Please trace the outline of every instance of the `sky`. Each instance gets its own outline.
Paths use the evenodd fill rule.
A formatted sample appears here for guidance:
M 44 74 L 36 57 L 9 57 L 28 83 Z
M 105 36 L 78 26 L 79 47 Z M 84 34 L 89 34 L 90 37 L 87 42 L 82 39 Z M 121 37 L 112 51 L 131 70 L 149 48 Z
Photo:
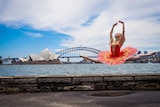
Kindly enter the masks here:
M 30 54 L 38 54 L 42 50 L 46 48 L 50 50 L 54 53 L 67 48 L 82 46 L 89 47 L 101 50 L 109 49 L 109 35 L 112 25 L 116 22 L 120 20 L 124 21 L 125 25 L 125 32 L 126 40 L 123 47 L 129 46 L 133 46 L 139 50 L 156 51 L 160 51 L 160 0 L 96 0 L 0 0 L 0 54 L 3 58 L 8 57 L 26 57 Z M 122 32 L 122 27 L 119 23 L 114 30 L 114 34 L 118 32 Z

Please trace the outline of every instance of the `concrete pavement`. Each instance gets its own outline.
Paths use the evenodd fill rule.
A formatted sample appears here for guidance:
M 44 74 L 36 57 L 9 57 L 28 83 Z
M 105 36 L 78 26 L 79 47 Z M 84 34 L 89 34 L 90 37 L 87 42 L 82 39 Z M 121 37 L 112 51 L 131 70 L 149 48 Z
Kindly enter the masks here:
M 0 107 L 160 107 L 160 91 L 130 91 L 124 90 L 120 91 L 118 90 L 116 91 L 75 91 L 61 92 L 57 92 L 37 93 L 28 93 L 8 94 L 4 94 L 0 95 Z

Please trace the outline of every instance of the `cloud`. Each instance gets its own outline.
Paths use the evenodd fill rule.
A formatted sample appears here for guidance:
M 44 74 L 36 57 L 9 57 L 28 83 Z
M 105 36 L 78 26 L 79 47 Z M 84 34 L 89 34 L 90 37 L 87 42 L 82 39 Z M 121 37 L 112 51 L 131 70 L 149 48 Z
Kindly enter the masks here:
M 28 32 L 24 32 L 27 33 L 25 34 L 34 38 L 38 38 L 44 36 L 42 34 L 38 33 Z
M 47 28 L 59 30 L 62 29 L 62 30 L 67 28 L 66 27 L 74 28 L 75 27 L 84 22 L 89 17 L 93 14 L 98 14 L 100 9 L 95 8 L 95 9 L 89 7 L 95 7 L 97 2 L 97 0 L 93 0 L 92 2 L 88 2 L 85 0 L 78 1 L 78 2 L 74 0 L 45 0 L 47 1 L 41 0 L 26 0 L 28 1 L 22 0 L 15 0 L 9 1 L 11 0 L 6 0 L 6 2 L 1 2 L 5 5 L 1 12 L 2 12 L 0 18 L 1 22 L 9 23 L 14 24 L 20 24 L 16 22 L 20 22 L 24 24 L 28 24 L 35 28 L 49 29 Z M 91 9 L 93 9 L 92 11 L 91 13 Z M 99 0 L 102 1 L 104 0 Z
M 108 44 L 109 38 L 109 33 L 111 28 L 115 21 L 122 20 L 125 22 L 126 28 L 126 37 L 127 39 L 125 45 L 131 45 L 141 49 L 148 47 L 150 48 L 157 47 L 160 37 L 160 29 L 159 31 L 160 25 L 160 0 L 147 0 L 143 1 L 137 0 L 131 1 L 133 0 L 124 0 L 123 2 L 119 0 L 93 0 L 90 2 L 87 0 L 44 0 L 0 0 L 0 5 L 1 3 L 0 10 L 1 14 L 0 15 L 0 22 L 9 26 L 13 26 L 20 27 L 28 25 L 35 29 L 41 30 L 51 30 L 71 36 L 67 39 L 62 39 L 61 45 L 68 47 L 79 46 L 81 45 L 84 46 L 92 47 L 100 49 L 105 49 L 109 48 Z M 121 25 L 119 25 L 115 32 L 121 32 Z M 28 34 L 37 37 L 41 37 L 41 34 L 32 34 L 32 33 Z
M 160 6 L 156 3 L 158 2 L 154 2 L 147 0 L 149 1 L 144 2 L 134 1 L 134 3 L 133 4 L 125 2 L 122 3 L 118 2 L 113 2 L 110 4 L 110 8 L 102 11 L 99 15 L 93 22 L 90 26 L 84 26 L 77 30 L 72 30 L 74 31 L 70 32 L 73 36 L 73 40 L 65 41 L 63 45 L 70 47 L 74 45 L 74 44 L 78 45 L 82 44 L 93 47 L 98 47 L 96 48 L 102 49 L 109 48 L 108 44 L 107 44 L 109 40 L 109 34 L 111 27 L 114 22 L 114 21 L 123 20 L 125 21 L 126 29 L 126 37 L 127 39 L 125 45 L 130 45 L 135 47 L 139 49 L 145 49 L 150 48 L 157 47 L 160 42 L 157 41 L 160 39 L 160 30 L 159 32 L 160 25 L 158 21 L 160 15 L 154 16 L 154 14 L 157 14 L 160 9 Z M 121 32 L 121 26 L 119 25 L 115 32 Z

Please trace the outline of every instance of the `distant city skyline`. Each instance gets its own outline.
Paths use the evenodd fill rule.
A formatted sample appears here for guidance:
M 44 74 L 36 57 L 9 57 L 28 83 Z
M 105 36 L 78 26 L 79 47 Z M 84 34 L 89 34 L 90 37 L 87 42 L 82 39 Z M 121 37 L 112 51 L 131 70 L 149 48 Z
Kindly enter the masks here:
M 42 50 L 46 48 L 50 49 L 54 53 L 67 48 L 82 46 L 91 47 L 96 49 L 103 50 L 109 49 L 109 35 L 112 25 L 117 21 L 121 20 L 125 22 L 126 33 L 126 41 L 123 46 L 132 46 L 142 51 L 160 51 L 159 43 L 160 37 L 160 0 L 142 0 L 144 1 L 137 0 L 133 1 L 129 0 L 123 0 L 123 2 L 120 0 L 92 0 L 92 2 L 85 0 L 79 0 L 81 1 L 73 0 L 14 0 L 0 0 L 0 12 L 1 10 L 0 19 L 0 54 L 3 58 L 12 57 L 28 57 L 28 54 L 38 54 Z M 121 32 L 122 27 L 121 27 L 120 23 L 114 32 Z

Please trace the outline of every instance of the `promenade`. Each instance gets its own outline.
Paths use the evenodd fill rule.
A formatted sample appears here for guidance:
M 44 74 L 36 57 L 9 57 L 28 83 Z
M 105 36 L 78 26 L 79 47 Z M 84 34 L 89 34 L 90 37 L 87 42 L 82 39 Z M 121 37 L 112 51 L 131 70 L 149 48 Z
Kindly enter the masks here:
M 58 92 L 38 93 L 24 93 L 4 95 L 0 95 L 0 107 L 160 107 L 160 91 L 133 91 L 119 90 L 115 91 L 111 90 L 113 91 L 76 91 Z

